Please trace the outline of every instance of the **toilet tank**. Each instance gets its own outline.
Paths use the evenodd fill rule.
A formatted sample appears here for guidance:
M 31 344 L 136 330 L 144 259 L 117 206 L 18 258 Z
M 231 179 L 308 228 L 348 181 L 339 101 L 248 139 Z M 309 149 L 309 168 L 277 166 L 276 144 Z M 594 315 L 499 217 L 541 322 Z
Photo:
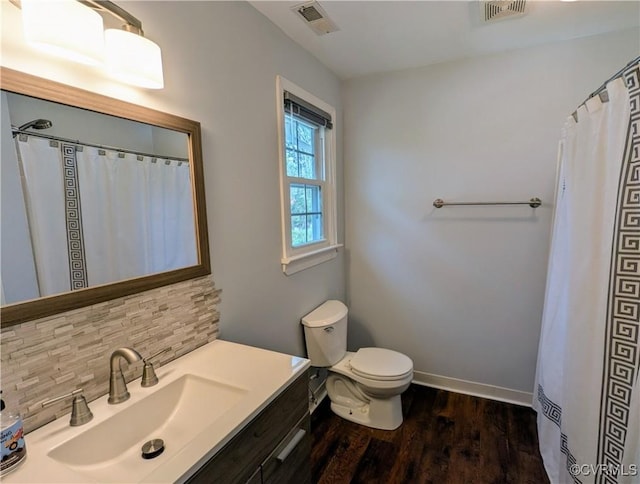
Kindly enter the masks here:
M 319 367 L 331 367 L 340 361 L 346 353 L 347 337 L 347 307 L 339 300 L 329 300 L 302 318 L 302 323 L 304 330 L 307 352 L 312 366 Z

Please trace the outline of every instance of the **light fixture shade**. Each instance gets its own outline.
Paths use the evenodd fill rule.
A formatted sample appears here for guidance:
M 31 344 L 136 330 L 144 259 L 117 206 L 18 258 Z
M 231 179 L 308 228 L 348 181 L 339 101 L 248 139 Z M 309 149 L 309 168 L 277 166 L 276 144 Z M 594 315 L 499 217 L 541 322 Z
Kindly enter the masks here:
M 27 42 L 37 48 L 68 59 L 90 65 L 97 65 L 103 62 L 104 43 L 103 21 L 101 16 L 97 12 L 75 0 L 22 0 L 21 4 L 24 35 Z
M 122 30 L 108 29 L 105 32 L 105 59 L 107 69 L 111 76 L 125 83 L 141 87 L 153 89 L 160 89 L 164 87 L 161 52 L 160 46 L 140 35 Z

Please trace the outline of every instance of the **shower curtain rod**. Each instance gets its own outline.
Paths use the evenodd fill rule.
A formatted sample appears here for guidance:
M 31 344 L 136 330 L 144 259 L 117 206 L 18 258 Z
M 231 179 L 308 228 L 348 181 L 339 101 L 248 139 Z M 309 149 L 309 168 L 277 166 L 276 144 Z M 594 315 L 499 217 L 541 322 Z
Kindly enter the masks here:
M 627 68 L 636 63 L 640 62 L 640 56 L 638 56 L 625 65 L 625 66 L 610 77 L 597 89 L 589 95 L 589 97 L 582 104 L 593 97 L 601 92 L 606 88 L 606 84 L 615 79 L 621 76 Z
M 109 146 L 89 143 L 84 142 L 51 135 L 37 133 L 32 131 L 20 130 L 12 126 L 12 135 L 23 134 L 29 136 L 33 136 L 56 141 L 78 145 L 82 145 L 96 148 L 118 152 L 124 152 L 147 157 L 172 160 L 181 162 L 188 163 L 190 159 L 171 156 L 166 156 L 141 152 L 132 150 Z
M 606 89 L 606 85 L 611 81 L 619 77 L 623 74 L 625 70 L 636 63 L 640 62 L 640 55 L 625 65 L 624 67 L 611 76 L 597 89 L 588 96 L 571 114 L 571 115 L 577 123 L 578 121 L 577 109 L 591 99 L 597 95 L 599 95 L 602 102 L 608 102 L 609 99 L 607 93 Z
M 606 94 L 606 85 L 611 81 L 621 76 L 627 68 L 636 63 L 640 62 L 640 56 L 639 56 L 627 63 L 627 64 L 613 75 L 603 82 L 601 86 L 590 94 L 579 106 L 583 105 L 590 99 L 596 96 L 596 95 L 600 95 L 603 102 L 608 102 L 608 96 L 603 96 L 603 94 Z M 577 114 L 575 110 L 572 114 L 575 118 Z

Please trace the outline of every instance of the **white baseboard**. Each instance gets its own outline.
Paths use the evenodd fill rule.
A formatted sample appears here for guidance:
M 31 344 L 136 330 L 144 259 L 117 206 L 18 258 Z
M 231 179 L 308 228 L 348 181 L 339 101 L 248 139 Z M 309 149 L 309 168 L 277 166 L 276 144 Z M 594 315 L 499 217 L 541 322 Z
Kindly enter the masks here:
M 426 386 L 445 390 L 489 399 L 530 407 L 532 406 L 533 398 L 533 394 L 531 393 L 490 385 L 437 375 L 416 371 L 414 371 L 414 378 L 413 383 Z

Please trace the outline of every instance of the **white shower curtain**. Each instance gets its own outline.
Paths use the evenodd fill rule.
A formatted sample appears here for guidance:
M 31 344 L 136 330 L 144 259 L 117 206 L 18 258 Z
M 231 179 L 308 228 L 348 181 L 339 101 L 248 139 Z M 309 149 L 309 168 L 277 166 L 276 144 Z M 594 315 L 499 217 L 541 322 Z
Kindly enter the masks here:
M 197 261 L 193 204 L 189 164 L 175 160 L 151 157 L 40 138 L 36 135 L 20 135 L 17 144 L 23 172 L 23 186 L 41 296 L 45 296 L 194 265 Z
M 593 97 L 577 110 L 577 122 L 572 115 L 566 121 L 559 149 L 559 171 L 550 259 L 537 369 L 534 407 L 537 412 L 540 449 L 551 483 L 640 483 L 640 391 L 638 380 L 640 363 L 640 63 L 628 67 L 622 76 L 608 83 L 606 87 L 607 98 Z
M 23 188 L 33 250 L 40 296 L 45 296 L 70 291 L 70 278 L 65 215 L 65 206 L 63 184 L 62 156 L 59 144 L 42 138 L 19 136 L 16 141 L 18 154 L 21 165 Z
M 189 165 L 173 160 L 158 159 L 84 146 L 83 152 L 78 152 L 78 171 L 85 246 L 89 248 L 86 259 L 88 280 L 90 286 L 197 264 Z

